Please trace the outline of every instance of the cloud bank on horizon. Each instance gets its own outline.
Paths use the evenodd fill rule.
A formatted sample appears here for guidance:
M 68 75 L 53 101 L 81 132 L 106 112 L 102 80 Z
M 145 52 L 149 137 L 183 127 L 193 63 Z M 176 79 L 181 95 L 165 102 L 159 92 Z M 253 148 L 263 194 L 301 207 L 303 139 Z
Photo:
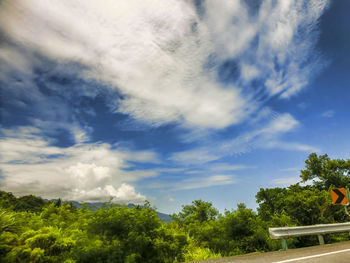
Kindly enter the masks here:
M 205 164 L 231 154 L 246 152 L 249 147 L 265 148 L 274 147 L 304 151 L 319 150 L 312 146 L 282 142 L 276 136 L 294 129 L 299 123 L 289 113 L 282 113 L 272 121 L 258 115 L 258 111 L 263 113 L 265 102 L 272 98 L 287 99 L 299 93 L 325 64 L 315 47 L 318 37 L 318 21 L 328 4 L 328 0 L 280 1 L 265 0 L 258 4 L 253 1 L 144 1 L 140 0 L 120 1 L 65 0 L 52 2 L 23 0 L 25 1 L 2 1 L 0 11 L 0 32 L 3 40 L 0 46 L 0 83 L 10 99 L 7 103 L 21 109 L 30 109 L 36 112 L 35 116 L 28 116 L 25 125 L 3 128 L 1 145 L 8 150 L 1 163 L 2 181 L 6 188 L 16 192 L 23 192 L 24 182 L 44 196 L 58 194 L 78 200 L 105 200 L 112 196 L 116 202 L 140 202 L 147 197 L 137 192 L 131 184 L 142 178 L 160 176 L 160 172 L 128 170 L 128 162 L 160 162 L 156 152 L 148 151 L 143 155 L 137 151 L 130 150 L 128 154 L 109 143 L 90 142 L 93 129 L 79 117 L 82 112 L 94 116 L 93 106 L 84 109 L 73 104 L 80 98 L 96 98 L 102 94 L 110 112 L 124 114 L 137 121 L 156 128 L 173 123 L 195 135 L 190 142 L 199 138 L 195 131 L 217 131 L 246 122 L 254 116 L 263 121 L 259 128 L 246 132 L 235 138 L 222 140 L 213 152 L 208 144 L 181 152 L 169 153 L 167 160 L 184 166 Z M 202 180 L 184 179 L 190 185 L 228 184 L 235 181 L 225 175 L 208 174 Z M 76 145 L 68 147 L 51 146 L 56 129 L 68 130 Z M 69 75 L 70 81 L 59 80 L 61 85 L 51 84 L 53 79 L 60 74 Z M 48 172 L 55 174 L 47 177 Z M 12 114 L 5 111 L 5 116 Z
M 73 146 L 64 148 L 51 146 L 51 140 L 41 136 L 40 130 L 32 127 L 17 127 L 16 130 L 2 129 L 2 137 L 7 138 L 0 140 L 1 148 L 4 153 L 1 162 L 1 170 L 10 175 L 6 177 L 5 186 L 16 193 L 27 194 L 35 193 L 47 197 L 62 197 L 69 200 L 86 201 L 94 202 L 99 201 L 111 201 L 119 203 L 142 203 L 146 200 L 145 196 L 135 192 L 135 188 L 130 183 L 145 177 L 157 176 L 155 172 L 134 170 L 128 172 L 124 170 L 131 167 L 130 161 L 141 163 L 158 163 L 158 157 L 151 151 L 138 151 L 130 152 L 118 149 L 106 143 L 77 144 Z

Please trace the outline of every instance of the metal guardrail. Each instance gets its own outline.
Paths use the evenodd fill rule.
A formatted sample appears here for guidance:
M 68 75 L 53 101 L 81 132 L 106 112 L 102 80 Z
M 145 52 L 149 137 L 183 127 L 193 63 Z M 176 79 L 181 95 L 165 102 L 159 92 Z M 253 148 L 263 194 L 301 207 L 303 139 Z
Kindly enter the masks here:
M 341 232 L 345 232 L 350 231 L 350 222 L 345 223 L 324 224 L 305 226 L 291 227 L 287 227 L 269 228 L 270 237 L 273 239 L 282 239 L 282 248 L 283 250 L 287 249 L 287 245 L 286 238 L 292 237 L 296 237 L 310 235 L 317 235 L 321 245 L 324 244 L 323 234 Z

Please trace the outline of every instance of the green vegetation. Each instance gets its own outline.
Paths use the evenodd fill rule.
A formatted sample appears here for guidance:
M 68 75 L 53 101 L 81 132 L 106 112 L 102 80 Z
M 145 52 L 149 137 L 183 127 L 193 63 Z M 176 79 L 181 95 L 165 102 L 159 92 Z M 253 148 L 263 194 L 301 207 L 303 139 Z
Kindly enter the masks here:
M 315 180 L 313 184 L 304 186 L 297 184 L 284 188 L 260 189 L 256 196 L 259 205 L 257 213 L 242 204 L 237 205 L 237 209 L 220 214 L 209 201 L 195 200 L 192 204 L 183 206 L 182 211 L 172 216 L 173 221 L 165 223 L 160 220 L 154 208 L 147 202 L 143 205 L 130 208 L 109 203 L 98 209 L 76 208 L 72 203 L 64 203 L 60 200 L 49 202 L 32 195 L 17 198 L 10 193 L 0 191 L 0 262 L 129 262 L 180 262 L 214 258 L 253 252 L 273 251 L 280 248 L 280 241 L 269 239 L 268 227 L 303 225 L 323 223 L 343 222 L 349 220 L 340 206 L 332 206 L 328 189 L 333 186 L 340 187 L 348 187 L 350 180 L 350 160 L 332 160 L 326 155 L 311 154 L 305 162 L 307 166 L 301 172 L 301 181 Z M 290 248 L 317 244 L 317 237 L 290 238 L 287 243 Z M 326 242 L 349 240 L 349 233 L 325 236 Z

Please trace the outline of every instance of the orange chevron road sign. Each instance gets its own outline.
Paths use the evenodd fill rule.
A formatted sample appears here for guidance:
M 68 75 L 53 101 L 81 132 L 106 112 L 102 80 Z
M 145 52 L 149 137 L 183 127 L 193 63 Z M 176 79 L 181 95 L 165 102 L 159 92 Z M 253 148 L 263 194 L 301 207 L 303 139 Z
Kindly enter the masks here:
M 330 190 L 332 191 L 331 192 L 332 202 L 335 205 L 348 205 L 348 201 L 347 190 L 344 188 L 334 188 Z

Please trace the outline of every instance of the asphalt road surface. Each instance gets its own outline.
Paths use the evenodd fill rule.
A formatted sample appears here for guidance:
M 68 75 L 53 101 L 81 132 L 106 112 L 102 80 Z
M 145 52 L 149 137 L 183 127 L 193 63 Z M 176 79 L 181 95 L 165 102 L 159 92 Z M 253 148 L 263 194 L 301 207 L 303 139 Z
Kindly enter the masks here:
M 281 251 L 262 253 L 255 253 L 244 255 L 226 258 L 217 259 L 204 261 L 198 261 L 197 263 L 201 262 L 210 263 L 278 263 L 317 263 L 350 263 L 350 242 L 342 242 L 340 243 L 330 244 L 310 247 L 297 249 L 292 249 L 285 251 Z

